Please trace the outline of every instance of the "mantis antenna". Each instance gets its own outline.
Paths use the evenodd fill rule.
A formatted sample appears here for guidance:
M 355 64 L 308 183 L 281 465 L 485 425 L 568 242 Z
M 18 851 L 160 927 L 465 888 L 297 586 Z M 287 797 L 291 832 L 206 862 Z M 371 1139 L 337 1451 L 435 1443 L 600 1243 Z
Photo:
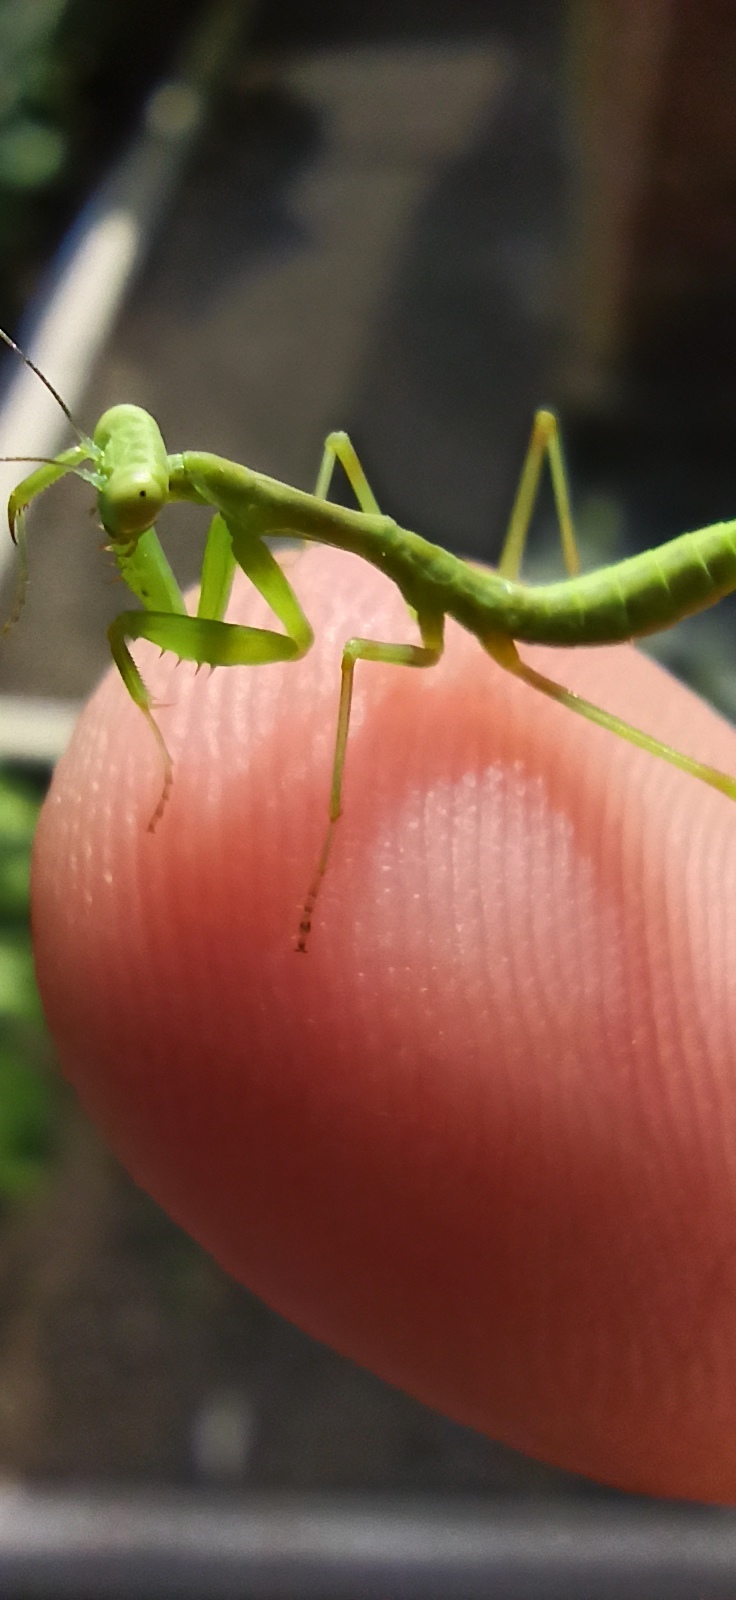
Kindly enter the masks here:
M 66 403 L 51 382 L 35 363 L 31 360 L 12 338 L 0 327 L 0 338 L 38 378 L 60 407 L 77 437 L 82 443 L 84 436 L 77 425 Z M 49 458 L 6 457 L 1 459 L 8 461 L 36 460 L 43 461 Z

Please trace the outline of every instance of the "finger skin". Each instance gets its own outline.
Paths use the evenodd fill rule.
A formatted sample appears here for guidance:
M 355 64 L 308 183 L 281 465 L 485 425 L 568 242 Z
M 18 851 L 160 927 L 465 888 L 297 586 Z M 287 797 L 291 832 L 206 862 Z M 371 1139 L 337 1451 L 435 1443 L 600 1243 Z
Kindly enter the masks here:
M 632 1490 L 736 1502 L 736 807 L 722 796 L 514 682 L 453 625 L 442 664 L 428 672 L 359 664 L 341 818 L 306 957 L 294 953 L 300 909 L 323 838 L 343 642 L 353 634 L 411 640 L 414 629 L 390 583 L 352 557 L 317 548 L 285 559 L 318 641 L 303 663 L 195 673 L 142 646 L 138 654 L 176 764 L 172 798 L 155 834 L 145 831 L 162 781 L 154 740 L 113 672 L 95 695 L 56 774 L 38 829 L 33 872 L 33 917 L 39 985 L 64 1072 L 133 1176 L 236 1277 L 301 1327 L 450 1415 L 549 1461 Z M 736 773 L 736 734 L 634 649 L 526 652 L 542 670 L 699 758 Z M 237 618 L 268 626 L 265 607 L 242 586 Z

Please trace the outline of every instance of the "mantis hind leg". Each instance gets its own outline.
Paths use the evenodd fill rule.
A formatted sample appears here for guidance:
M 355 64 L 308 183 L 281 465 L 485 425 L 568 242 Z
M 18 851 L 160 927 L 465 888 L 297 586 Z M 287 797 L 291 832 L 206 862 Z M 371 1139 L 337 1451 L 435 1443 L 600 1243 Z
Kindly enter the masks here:
M 306 953 L 316 900 L 327 865 L 335 830 L 342 808 L 342 788 L 352 702 L 355 666 L 358 660 L 372 661 L 423 668 L 437 664 L 444 647 L 444 616 L 440 614 L 418 614 L 417 620 L 422 641 L 421 645 L 395 644 L 355 638 L 348 641 L 343 649 L 341 672 L 341 687 L 329 806 L 329 821 L 317 867 L 304 903 L 296 948 L 298 953 Z
M 529 443 L 498 567 L 499 574 L 510 579 L 516 579 L 520 569 L 530 522 L 536 502 L 544 458 L 548 459 L 560 532 L 563 556 L 568 573 L 573 577 L 579 572 L 579 559 L 571 513 L 569 492 L 556 415 L 549 410 L 541 409 L 536 412 Z
M 736 799 L 736 780 L 723 773 L 676 750 L 560 685 L 522 661 L 513 641 L 501 636 L 490 636 L 483 640 L 484 647 L 503 668 L 552 699 L 636 746 L 666 761 L 723 793 L 732 799 Z

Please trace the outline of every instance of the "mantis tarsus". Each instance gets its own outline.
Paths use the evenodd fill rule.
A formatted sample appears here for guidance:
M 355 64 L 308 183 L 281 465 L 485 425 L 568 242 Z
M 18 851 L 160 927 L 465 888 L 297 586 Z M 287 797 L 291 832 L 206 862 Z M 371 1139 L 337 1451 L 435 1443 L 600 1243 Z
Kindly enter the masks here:
M 20 612 L 26 579 L 24 511 L 35 496 L 72 471 L 96 489 L 98 514 L 122 577 L 144 608 L 123 612 L 107 629 L 112 654 L 129 694 L 147 719 L 165 765 L 162 794 L 149 826 L 152 832 L 164 811 L 172 780 L 172 761 L 153 713 L 151 699 L 127 643 L 144 638 L 182 659 L 215 666 L 298 660 L 311 648 L 314 635 L 296 595 L 265 540 L 286 535 L 347 550 L 370 562 L 396 584 L 418 628 L 421 643 L 398 643 L 352 638 L 344 646 L 327 830 L 319 861 L 303 907 L 296 950 L 305 953 L 316 899 L 339 816 L 355 667 L 358 660 L 429 668 L 442 656 L 446 615 L 461 623 L 501 667 L 561 704 L 736 799 L 736 780 L 673 749 L 568 690 L 522 661 L 516 641 L 562 646 L 604 644 L 634 639 L 666 628 L 736 589 L 736 521 L 713 525 L 581 577 L 556 417 L 548 410 L 537 411 L 498 568 L 481 570 L 405 529 L 380 512 L 348 435 L 335 432 L 328 435 L 313 495 L 214 455 L 196 451 L 168 454 L 156 421 L 140 407 L 123 403 L 104 412 L 91 438 L 78 433 L 78 444 L 37 466 L 11 494 L 8 511 L 11 533 L 21 549 L 18 594 L 6 631 Z M 170 501 L 190 501 L 215 511 L 207 536 L 196 617 L 190 615 L 154 529 L 161 508 Z M 567 579 L 530 588 L 517 579 L 544 460 L 549 461 Z M 236 564 L 254 584 L 282 626 L 283 633 L 223 621 Z M 327 501 L 334 466 L 340 461 L 360 509 L 351 510 Z M 1 329 L 0 337 L 34 370 L 74 423 L 56 390 Z

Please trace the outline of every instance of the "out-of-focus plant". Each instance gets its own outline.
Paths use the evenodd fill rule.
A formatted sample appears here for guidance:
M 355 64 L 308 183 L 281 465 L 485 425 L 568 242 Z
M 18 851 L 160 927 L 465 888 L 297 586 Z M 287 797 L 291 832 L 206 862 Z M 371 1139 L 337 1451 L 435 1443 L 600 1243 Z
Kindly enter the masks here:
M 56 121 L 62 96 L 63 65 L 60 55 L 59 28 L 71 0 L 23 0 L 2 0 L 0 7 L 0 186 L 16 190 L 37 188 L 53 179 L 62 167 L 66 152 L 66 140 Z
M 21 1197 L 33 1189 L 43 1173 L 51 1150 L 53 1095 L 48 1071 L 49 1055 L 35 983 L 28 921 L 30 848 L 41 801 L 31 785 L 0 771 L 0 1202 Z
M 0 325 L 13 325 L 45 259 L 63 234 L 135 116 L 137 107 L 175 48 L 178 34 L 203 0 L 141 0 L 0 0 Z

